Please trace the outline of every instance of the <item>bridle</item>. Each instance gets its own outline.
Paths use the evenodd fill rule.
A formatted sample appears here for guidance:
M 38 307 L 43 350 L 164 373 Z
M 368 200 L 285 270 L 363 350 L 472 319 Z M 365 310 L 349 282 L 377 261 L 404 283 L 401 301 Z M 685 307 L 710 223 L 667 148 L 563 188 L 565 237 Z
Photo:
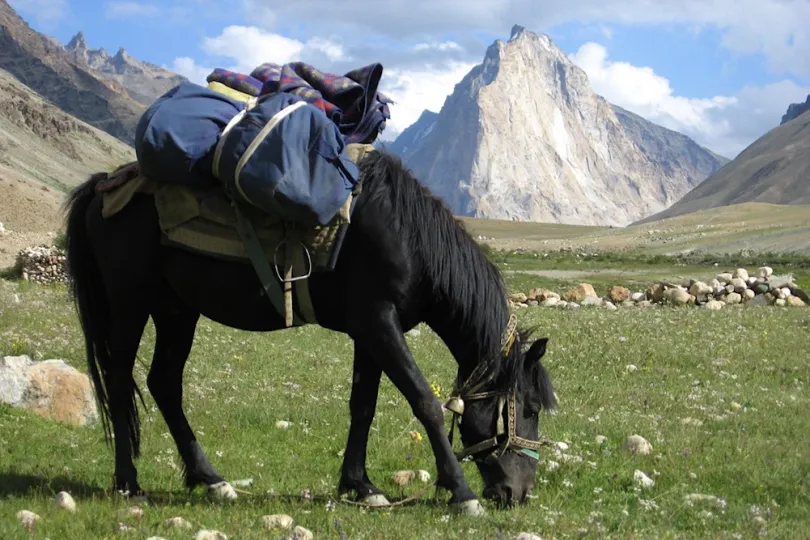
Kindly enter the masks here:
M 464 383 L 459 385 L 459 377 L 457 377 L 453 390 L 444 407 L 452 413 L 451 425 L 448 437 L 452 448 L 456 424 L 460 425 L 465 402 L 493 398 L 498 398 L 496 435 L 493 437 L 466 447 L 455 455 L 460 462 L 470 457 L 477 461 L 488 463 L 498 459 L 508 450 L 527 456 L 535 461 L 539 460 L 539 449 L 554 442 L 547 439 L 531 440 L 517 436 L 516 431 L 517 408 L 516 397 L 516 388 L 511 388 L 506 397 L 500 391 L 478 391 L 492 381 L 496 374 L 487 368 L 491 367 L 488 362 L 480 362 Z M 507 358 L 517 338 L 517 317 L 511 314 L 502 338 L 501 345 L 502 356 Z M 504 424 L 503 409 L 507 406 L 507 418 Z

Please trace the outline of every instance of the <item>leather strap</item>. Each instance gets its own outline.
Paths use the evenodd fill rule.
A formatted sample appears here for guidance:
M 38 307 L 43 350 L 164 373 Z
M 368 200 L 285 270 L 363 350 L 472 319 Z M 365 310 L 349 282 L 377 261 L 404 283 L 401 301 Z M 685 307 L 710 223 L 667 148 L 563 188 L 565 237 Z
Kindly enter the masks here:
M 288 311 L 281 285 L 273 273 L 253 227 L 249 220 L 244 216 L 235 200 L 231 197 L 231 205 L 234 211 L 236 218 L 237 229 L 253 267 L 257 274 L 267 296 L 279 314 L 283 316 L 288 327 L 293 324 L 298 325 L 303 324 L 290 307 Z

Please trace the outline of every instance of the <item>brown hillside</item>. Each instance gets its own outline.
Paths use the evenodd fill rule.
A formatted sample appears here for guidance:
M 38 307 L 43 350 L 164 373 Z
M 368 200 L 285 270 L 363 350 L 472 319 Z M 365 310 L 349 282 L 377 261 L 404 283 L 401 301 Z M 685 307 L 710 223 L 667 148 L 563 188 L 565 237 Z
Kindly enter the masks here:
M 632 225 L 648 223 L 680 215 L 689 214 L 707 209 L 752 202 L 786 205 L 799 204 L 810 204 L 810 114 L 806 113 L 773 129 L 753 143 L 738 156 L 666 210 L 638 221 Z
M 0 0 L 0 68 L 5 70 L 23 83 L 67 112 L 91 125 L 107 132 L 124 142 L 131 143 L 134 136 L 134 127 L 146 106 L 132 99 L 120 85 L 102 80 L 83 67 L 71 60 L 66 50 L 52 40 L 30 28 L 14 11 L 5 0 Z

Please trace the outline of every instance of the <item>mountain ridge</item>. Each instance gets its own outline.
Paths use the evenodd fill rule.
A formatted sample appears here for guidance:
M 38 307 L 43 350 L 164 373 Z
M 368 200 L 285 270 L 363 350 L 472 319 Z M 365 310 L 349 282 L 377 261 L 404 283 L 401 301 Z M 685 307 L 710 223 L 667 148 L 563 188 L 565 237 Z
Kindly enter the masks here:
M 426 185 L 447 202 L 456 214 L 475 217 L 598 225 L 623 225 L 667 207 L 728 161 L 704 149 L 680 133 L 677 142 L 695 155 L 669 156 L 669 161 L 650 159 L 654 153 L 666 154 L 667 147 L 657 148 L 656 139 L 673 132 L 629 113 L 619 115 L 639 129 L 627 130 L 614 107 L 593 91 L 585 73 L 544 34 L 535 33 L 515 24 L 508 41 L 496 40 L 487 50 L 482 61 L 459 82 L 438 113 L 423 113 L 415 124 L 404 130 L 390 146 Z
M 748 146 L 733 160 L 688 193 L 675 204 L 663 211 L 636 221 L 634 226 L 715 208 L 746 203 L 767 203 L 785 205 L 810 204 L 810 118 L 810 114 L 805 113 L 775 127 Z

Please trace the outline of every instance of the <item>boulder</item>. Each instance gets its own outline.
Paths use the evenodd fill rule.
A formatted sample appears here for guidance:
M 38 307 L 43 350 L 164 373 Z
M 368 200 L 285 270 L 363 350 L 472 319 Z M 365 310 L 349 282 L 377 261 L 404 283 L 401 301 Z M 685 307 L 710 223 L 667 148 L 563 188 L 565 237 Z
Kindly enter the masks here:
M 683 306 L 688 304 L 694 301 L 694 297 L 685 290 L 680 288 L 673 288 L 669 289 L 665 292 L 665 296 L 669 301 L 670 303 L 676 306 Z
M 767 293 L 770 289 L 770 287 L 768 283 L 762 282 L 761 283 L 757 283 L 753 288 L 755 294 L 763 294 Z
M 99 418 L 91 383 L 87 376 L 60 360 L 48 360 L 34 363 L 28 355 L 15 357 L 3 357 L 0 361 L 0 401 L 12 406 L 28 410 L 44 417 L 79 426 L 91 424 Z
M 747 289 L 742 295 L 744 300 L 748 301 L 752 299 L 756 296 L 756 292 L 755 291 L 751 289 Z
M 659 303 L 664 299 L 664 294 L 667 289 L 665 285 L 661 283 L 657 283 L 649 288 L 646 293 L 647 299 L 655 303 Z
M 711 300 L 704 304 L 705 308 L 709 310 L 716 311 L 721 310 L 725 304 L 723 302 L 715 300 Z
M 747 302 L 747 306 L 753 306 L 757 307 L 762 306 L 768 306 L 768 300 L 766 299 L 766 295 L 760 295 L 755 296 Z
M 608 295 L 610 299 L 613 303 L 620 303 L 630 299 L 632 294 L 630 290 L 624 287 L 618 286 L 614 286 L 609 290 Z
M 574 302 L 578 303 L 583 301 L 586 297 L 598 297 L 592 285 L 585 283 L 580 283 L 579 285 L 563 294 L 562 299 L 569 302 Z
M 743 293 L 748 287 L 747 281 L 741 278 L 733 278 L 730 283 L 733 287 L 734 290 L 729 292 Z
M 735 278 L 741 279 L 747 282 L 749 278 L 749 274 L 745 268 L 738 268 L 733 272 L 732 277 Z
M 716 275 L 716 279 L 722 284 L 726 284 L 730 282 L 733 278 L 733 275 L 730 273 L 721 273 Z
M 757 271 L 757 277 L 762 279 L 766 279 L 770 278 L 773 274 L 773 270 L 771 267 L 763 266 L 764 267 L 760 267 Z
M 786 301 L 788 306 L 795 307 L 802 307 L 806 305 L 806 303 L 800 298 L 796 296 L 790 295 L 792 296 L 787 297 Z
M 527 302 L 528 298 L 526 294 L 524 293 L 515 293 L 511 295 L 510 296 L 509 298 L 512 302 L 517 303 L 523 303 Z
M 689 288 L 689 293 L 696 297 L 702 296 L 706 296 L 710 295 L 714 293 L 714 288 L 707 284 L 703 282 L 699 281 L 695 281 Z
M 810 298 L 805 291 L 794 284 L 791 289 L 792 296 L 798 297 L 800 299 L 806 304 L 810 304 Z

